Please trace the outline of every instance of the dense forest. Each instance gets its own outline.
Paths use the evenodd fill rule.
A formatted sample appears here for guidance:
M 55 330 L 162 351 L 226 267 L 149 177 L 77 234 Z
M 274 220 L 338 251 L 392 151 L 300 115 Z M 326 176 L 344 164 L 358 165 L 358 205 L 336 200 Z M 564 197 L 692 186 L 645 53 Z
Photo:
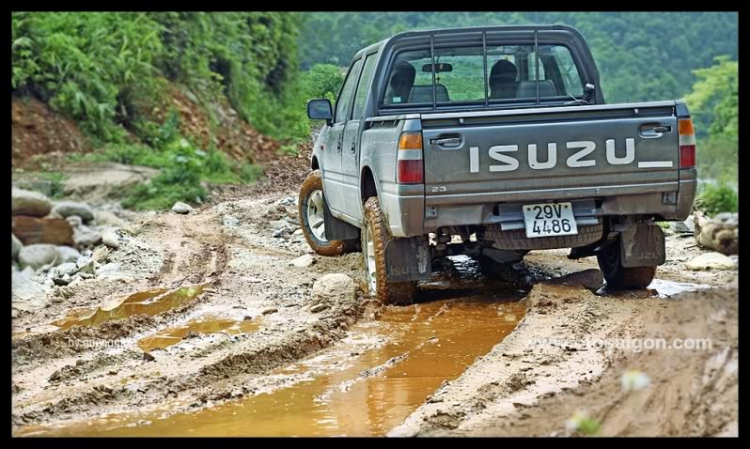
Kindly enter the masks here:
M 20 12 L 12 15 L 12 98 L 39 100 L 75 122 L 91 141 L 96 154 L 89 157 L 157 167 L 165 171 L 153 185 L 132 194 L 133 206 L 160 207 L 177 198 L 191 199 L 205 195 L 199 181 L 251 182 L 261 173 L 252 156 L 242 160 L 227 160 L 226 142 L 218 139 L 228 116 L 238 115 L 244 124 L 275 140 L 283 152 L 293 152 L 308 139 L 311 125 L 304 111 L 308 98 L 324 96 L 334 99 L 342 80 L 341 74 L 357 50 L 400 31 L 416 29 L 507 24 L 558 23 L 576 26 L 588 40 L 600 70 L 602 89 L 608 102 L 642 101 L 686 98 L 696 118 L 702 176 L 736 181 L 738 77 L 738 21 L 736 13 L 614 13 L 522 12 L 518 13 L 326 12 L 302 13 L 264 12 L 107 12 L 95 13 L 63 12 L 34 13 Z M 187 103 L 200 106 L 203 128 L 187 126 L 193 118 L 176 112 Z

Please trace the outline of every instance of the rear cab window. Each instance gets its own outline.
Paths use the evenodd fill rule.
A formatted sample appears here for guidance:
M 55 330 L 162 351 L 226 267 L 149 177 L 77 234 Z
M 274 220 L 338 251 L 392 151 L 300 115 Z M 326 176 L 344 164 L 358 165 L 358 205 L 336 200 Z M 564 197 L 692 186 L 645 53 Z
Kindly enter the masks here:
M 352 97 L 359 75 L 360 70 L 362 63 L 362 59 L 360 58 L 352 64 L 347 76 L 336 104 L 336 108 L 334 120 L 335 123 L 342 123 L 346 121 L 352 105 Z
M 517 107 L 521 105 L 561 105 L 584 97 L 584 77 L 574 55 L 568 47 L 563 44 L 546 43 L 496 44 L 489 43 L 474 45 L 439 46 L 398 51 L 392 58 L 382 95 L 379 101 L 381 109 L 426 108 L 439 108 L 456 109 L 459 105 L 470 108 L 485 107 Z

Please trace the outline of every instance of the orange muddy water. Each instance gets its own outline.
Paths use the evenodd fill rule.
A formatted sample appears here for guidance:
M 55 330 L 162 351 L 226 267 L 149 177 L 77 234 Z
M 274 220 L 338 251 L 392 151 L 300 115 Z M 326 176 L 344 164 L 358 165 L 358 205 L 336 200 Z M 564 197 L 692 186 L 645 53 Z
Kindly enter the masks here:
M 433 282 L 422 286 L 415 305 L 387 308 L 376 321 L 363 321 L 352 328 L 347 339 L 315 356 L 275 371 L 270 375 L 295 379 L 276 389 L 192 413 L 167 413 L 163 410 L 147 413 L 110 415 L 91 421 L 81 421 L 57 428 L 27 428 L 22 434 L 46 436 L 374 436 L 381 436 L 400 423 L 419 406 L 445 381 L 455 379 L 480 356 L 485 354 L 513 330 L 525 312 L 524 291 L 478 279 L 465 279 L 457 279 Z

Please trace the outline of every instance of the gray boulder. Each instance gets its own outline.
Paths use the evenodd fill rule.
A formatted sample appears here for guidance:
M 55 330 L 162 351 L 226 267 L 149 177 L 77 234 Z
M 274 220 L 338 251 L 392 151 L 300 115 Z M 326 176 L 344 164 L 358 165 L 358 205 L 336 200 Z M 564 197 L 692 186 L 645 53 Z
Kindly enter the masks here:
M 104 245 L 110 248 L 114 249 L 118 249 L 120 244 L 119 237 L 116 232 L 112 229 L 108 229 L 101 233 L 101 240 Z
M 71 216 L 79 216 L 86 224 L 95 218 L 92 209 L 86 203 L 70 202 L 61 202 L 56 204 L 52 210 L 56 214 L 64 218 Z
M 83 221 L 81 217 L 77 215 L 72 215 L 64 218 L 66 219 L 66 220 L 74 229 L 82 225 Z
M 23 215 L 37 217 L 44 217 L 48 215 L 52 208 L 52 202 L 43 194 L 22 189 L 14 188 L 12 190 L 12 215 Z
M 12 308 L 27 311 L 41 309 L 46 305 L 48 300 L 46 290 L 43 284 L 37 282 L 33 279 L 34 271 L 30 266 L 22 271 L 14 271 L 12 274 Z
M 23 267 L 30 267 L 35 270 L 46 265 L 55 265 L 60 263 L 60 257 L 56 245 L 46 244 L 35 244 L 24 246 L 19 253 L 19 261 Z
M 66 263 L 77 262 L 81 256 L 80 252 L 73 248 L 68 246 L 59 246 L 55 249 L 57 249 L 59 263 Z
M 95 245 L 101 242 L 102 237 L 100 233 L 97 231 L 87 227 L 87 226 L 82 225 L 74 229 L 74 234 L 73 238 L 76 246 L 79 248 L 87 248 Z
M 125 221 L 116 215 L 112 212 L 108 211 L 97 211 L 95 214 L 95 221 L 97 225 L 104 226 L 108 226 L 123 227 L 126 225 Z

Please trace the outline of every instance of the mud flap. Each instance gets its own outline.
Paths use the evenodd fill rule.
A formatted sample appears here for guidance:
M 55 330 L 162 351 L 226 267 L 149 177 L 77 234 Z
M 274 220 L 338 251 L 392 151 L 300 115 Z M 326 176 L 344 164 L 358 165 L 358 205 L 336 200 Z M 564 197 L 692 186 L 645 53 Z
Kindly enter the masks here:
M 620 241 L 621 249 L 620 253 L 622 266 L 626 268 L 646 266 L 656 266 L 664 264 L 666 259 L 665 240 L 664 234 L 661 228 L 657 225 L 645 223 L 639 223 L 622 231 Z
M 350 240 L 359 238 L 359 229 L 345 222 L 334 217 L 331 213 L 324 194 L 323 193 L 325 237 L 328 241 L 339 240 Z
M 390 241 L 386 244 L 385 253 L 388 282 L 400 282 L 426 280 L 431 277 L 431 252 L 426 240 L 421 237 L 403 238 L 397 238 Z

